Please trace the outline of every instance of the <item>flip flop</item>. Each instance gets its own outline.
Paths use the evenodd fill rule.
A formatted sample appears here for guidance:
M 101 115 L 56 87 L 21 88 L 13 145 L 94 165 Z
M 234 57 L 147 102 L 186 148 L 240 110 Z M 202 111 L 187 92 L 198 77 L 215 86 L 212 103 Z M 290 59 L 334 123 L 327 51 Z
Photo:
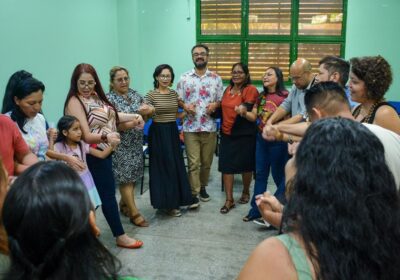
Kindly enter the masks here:
M 129 249 L 137 249 L 143 246 L 143 242 L 141 240 L 137 240 L 133 243 L 128 245 L 124 245 L 120 244 L 117 243 L 117 246 L 122 248 Z

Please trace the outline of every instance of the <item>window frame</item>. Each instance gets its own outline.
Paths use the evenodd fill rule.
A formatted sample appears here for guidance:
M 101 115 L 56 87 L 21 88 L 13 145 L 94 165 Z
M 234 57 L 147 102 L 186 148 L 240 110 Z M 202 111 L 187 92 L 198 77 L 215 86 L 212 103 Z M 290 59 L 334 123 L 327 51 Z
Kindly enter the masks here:
M 298 51 L 298 43 L 330 44 L 340 44 L 340 57 L 345 57 L 345 52 L 346 34 L 347 14 L 348 0 L 342 0 L 342 8 L 343 14 L 341 35 L 298 35 L 298 29 L 300 2 L 302 0 L 291 0 L 291 29 L 289 35 L 249 35 L 248 29 L 249 19 L 249 5 L 250 0 L 241 0 L 242 8 L 241 35 L 201 35 L 201 0 L 196 0 L 196 41 L 199 43 L 229 43 L 233 42 L 240 43 L 241 49 L 241 62 L 248 64 L 248 55 L 249 43 L 289 43 L 290 47 L 289 58 L 289 65 L 297 59 Z M 254 84 L 261 85 L 261 81 L 257 79 L 254 79 Z M 224 80 L 226 83 L 228 80 Z

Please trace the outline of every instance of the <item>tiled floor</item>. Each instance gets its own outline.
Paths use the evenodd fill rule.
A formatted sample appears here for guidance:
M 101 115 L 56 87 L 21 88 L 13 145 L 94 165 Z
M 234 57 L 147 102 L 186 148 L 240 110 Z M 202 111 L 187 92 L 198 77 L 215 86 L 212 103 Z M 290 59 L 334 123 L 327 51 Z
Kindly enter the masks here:
M 143 279 L 235 279 L 247 258 L 256 245 L 266 238 L 277 233 L 276 231 L 267 231 L 263 228 L 251 222 L 244 223 L 241 218 L 246 215 L 249 209 L 249 204 L 244 205 L 236 203 L 236 207 L 226 215 L 219 214 L 219 210 L 225 202 L 225 193 L 221 191 L 221 185 L 220 174 L 216 169 L 218 158 L 215 158 L 207 190 L 212 198 L 209 202 L 202 202 L 198 210 L 182 210 L 183 215 L 177 218 L 168 216 L 161 212 L 154 210 L 150 204 L 148 190 L 141 196 L 137 187 L 136 202 L 141 212 L 151 224 L 149 228 L 140 228 L 131 224 L 128 218 L 120 216 L 126 232 L 131 236 L 138 238 L 145 242 L 141 249 L 135 250 L 120 249 L 115 246 L 115 241 L 102 215 L 101 210 L 97 210 L 98 224 L 102 232 L 100 239 L 120 260 L 122 264 L 121 275 L 133 275 Z M 234 190 L 235 199 L 239 199 L 242 189 L 241 176 L 236 174 Z M 144 184 L 146 191 L 148 187 L 146 175 Z

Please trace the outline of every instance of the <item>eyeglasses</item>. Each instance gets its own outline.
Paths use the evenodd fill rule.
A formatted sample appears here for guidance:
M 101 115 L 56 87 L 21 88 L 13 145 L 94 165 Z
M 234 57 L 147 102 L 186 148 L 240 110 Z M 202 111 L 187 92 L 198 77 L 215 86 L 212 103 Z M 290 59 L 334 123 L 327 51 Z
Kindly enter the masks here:
M 201 56 L 204 57 L 208 55 L 206 52 L 202 52 L 200 53 L 193 53 L 192 55 L 193 57 L 197 57 Z
M 113 79 L 119 83 L 127 82 L 131 79 L 128 77 L 120 77 L 122 78 L 115 79 Z
M 93 80 L 86 81 L 82 80 L 79 80 L 78 83 L 79 86 L 83 88 L 87 86 L 88 87 L 94 87 L 96 84 L 97 83 Z
M 242 75 L 245 73 L 242 71 L 233 71 L 231 72 L 232 76 L 238 75 Z
M 171 78 L 171 76 L 167 75 L 159 75 L 159 77 L 158 75 L 159 79 L 164 80 L 170 80 Z

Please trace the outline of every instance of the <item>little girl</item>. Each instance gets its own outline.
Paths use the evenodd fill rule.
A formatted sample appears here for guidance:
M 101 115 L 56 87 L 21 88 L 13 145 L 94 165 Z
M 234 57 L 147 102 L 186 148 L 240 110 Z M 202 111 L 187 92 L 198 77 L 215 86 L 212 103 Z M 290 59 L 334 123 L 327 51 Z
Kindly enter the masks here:
M 66 115 L 60 119 L 57 125 L 58 131 L 58 135 L 56 140 L 50 139 L 49 144 L 49 149 L 65 154 L 74 156 L 80 159 L 86 166 L 86 154 L 88 153 L 96 157 L 102 158 L 106 158 L 113 150 L 111 146 L 106 147 L 104 150 L 99 150 L 92 147 L 80 139 L 82 138 L 82 133 L 79 120 L 73 116 Z M 84 170 L 78 172 L 88 191 L 91 200 L 95 208 L 101 205 L 101 201 L 94 182 L 91 174 L 87 166 Z

